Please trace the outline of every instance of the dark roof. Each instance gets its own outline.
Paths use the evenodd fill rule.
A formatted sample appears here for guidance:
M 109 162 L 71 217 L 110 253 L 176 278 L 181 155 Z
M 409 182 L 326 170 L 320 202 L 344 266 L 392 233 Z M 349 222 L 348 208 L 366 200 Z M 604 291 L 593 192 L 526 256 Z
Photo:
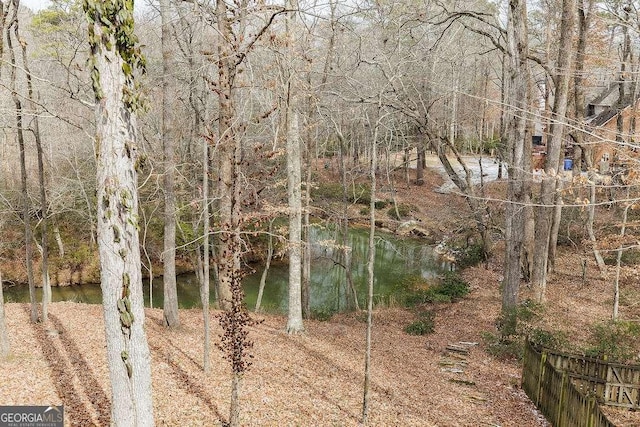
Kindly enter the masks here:
M 614 108 L 609 108 L 591 119 L 588 123 L 594 127 L 601 126 L 605 124 L 614 117 L 616 116 L 618 110 Z
M 617 91 L 619 90 L 619 83 L 617 82 L 613 82 L 608 85 L 608 87 L 603 90 L 596 98 L 589 102 L 590 105 L 602 105 L 602 104 L 605 99 L 611 95 L 614 90 Z

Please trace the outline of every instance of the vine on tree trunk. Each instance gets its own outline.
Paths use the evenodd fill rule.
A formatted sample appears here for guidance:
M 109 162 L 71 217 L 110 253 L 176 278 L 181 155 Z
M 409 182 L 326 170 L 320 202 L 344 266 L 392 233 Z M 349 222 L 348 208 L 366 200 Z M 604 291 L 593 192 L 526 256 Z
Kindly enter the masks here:
M 114 48 L 123 61 L 122 69 L 126 83 L 123 88 L 123 101 L 129 111 L 134 112 L 144 106 L 139 88 L 139 82 L 134 81 L 134 72 L 137 68 L 145 72 L 146 62 L 138 43 L 138 38 L 134 33 L 133 0 L 84 0 L 83 8 L 88 20 L 89 41 L 92 53 L 89 60 L 92 83 L 97 102 L 104 97 L 100 81 L 100 74 L 95 59 L 101 48 L 110 50 Z M 114 47 L 110 35 L 114 35 L 115 45 Z M 96 32 L 96 26 L 100 26 L 102 31 Z

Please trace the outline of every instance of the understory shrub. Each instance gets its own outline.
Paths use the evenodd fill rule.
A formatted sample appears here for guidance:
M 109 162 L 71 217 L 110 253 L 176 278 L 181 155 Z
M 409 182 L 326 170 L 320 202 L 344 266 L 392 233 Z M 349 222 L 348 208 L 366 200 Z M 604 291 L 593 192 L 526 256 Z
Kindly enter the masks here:
M 407 295 L 405 299 L 406 305 L 410 306 L 414 306 L 428 303 L 455 302 L 469 293 L 469 284 L 461 278 L 457 272 L 447 272 L 439 283 L 424 289 L 417 289 Z
M 325 307 L 323 308 L 313 309 L 311 312 L 311 318 L 315 320 L 322 321 L 329 321 L 337 311 L 336 310 L 332 308 Z
M 634 249 L 627 249 L 622 251 L 621 258 L 621 264 L 630 266 L 631 265 L 636 265 L 640 264 L 640 250 Z M 607 253 L 604 259 L 606 265 L 617 265 L 617 251 L 611 251 Z
M 486 256 L 483 245 L 480 243 L 476 243 L 470 245 L 465 248 L 459 250 L 456 256 L 456 266 L 461 269 L 478 265 L 486 260 Z
M 344 188 L 340 182 L 324 182 L 319 184 L 311 190 L 311 196 L 315 199 L 319 198 L 340 201 L 343 199 L 344 193 Z M 369 205 L 371 198 L 371 191 L 370 184 L 366 183 L 356 183 L 347 187 L 347 198 L 350 203 Z
M 403 299 L 405 306 L 410 307 L 420 306 L 424 304 L 433 303 L 448 303 L 456 301 L 468 294 L 469 290 L 469 285 L 455 272 L 448 272 L 444 276 L 437 284 L 429 284 L 427 280 L 420 276 L 411 276 L 406 278 L 400 286 L 396 293 Z M 429 310 L 423 310 L 419 312 L 419 319 L 408 325 L 403 329 L 407 334 L 414 335 L 426 335 L 434 332 L 435 323 L 434 325 L 435 313 Z
M 497 333 L 487 332 L 483 333 L 483 339 L 486 345 L 486 351 L 493 356 L 502 359 L 514 358 L 519 360 L 523 357 L 525 339 L 529 339 L 534 344 L 548 348 L 559 350 L 565 350 L 568 345 L 568 340 L 564 332 L 549 331 L 536 325 L 545 309 L 542 305 L 531 300 L 527 299 L 510 312 L 500 316 L 496 325 Z
M 585 354 L 588 356 L 621 362 L 637 359 L 636 343 L 640 335 L 640 325 L 634 322 L 609 320 L 604 322 L 598 323 L 592 326 L 590 342 L 590 346 L 585 350 Z
M 410 335 L 426 335 L 434 332 L 435 323 L 434 322 L 435 314 L 431 311 L 422 311 L 419 315 L 420 318 L 416 321 L 406 326 L 404 329 L 405 332 Z
M 403 218 L 409 217 L 411 212 L 414 208 L 414 206 L 407 204 L 398 204 L 397 209 L 397 215 L 396 212 L 396 208 L 393 206 L 388 209 L 387 213 L 390 217 L 394 219 L 399 220 Z

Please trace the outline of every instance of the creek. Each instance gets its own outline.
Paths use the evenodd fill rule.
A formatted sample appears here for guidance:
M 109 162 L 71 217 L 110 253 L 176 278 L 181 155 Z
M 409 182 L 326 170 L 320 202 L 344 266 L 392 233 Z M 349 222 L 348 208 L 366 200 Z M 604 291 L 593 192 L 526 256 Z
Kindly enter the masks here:
M 411 277 L 419 276 L 429 281 L 452 268 L 451 264 L 441 259 L 434 251 L 433 247 L 418 239 L 408 238 L 401 239 L 389 234 L 376 233 L 375 286 L 374 302 L 388 302 L 401 288 L 403 283 Z M 335 312 L 343 310 L 347 304 L 347 294 L 343 251 L 336 241 L 339 237 L 337 231 L 314 225 L 311 229 L 312 248 L 310 304 L 312 311 Z M 272 263 L 268 273 L 261 308 L 270 313 L 286 313 L 288 301 L 288 266 L 285 262 L 277 261 Z M 353 283 L 356 289 L 360 306 L 364 307 L 367 291 L 368 229 L 350 229 L 348 245 L 351 249 Z M 101 303 L 101 292 L 99 284 L 85 284 L 78 286 L 52 287 L 52 300 L 97 304 Z M 177 277 L 179 305 L 182 309 L 201 307 L 198 282 L 194 274 L 184 274 Z M 254 271 L 246 276 L 243 280 L 247 306 L 251 311 L 255 307 L 263 265 L 251 265 Z M 9 302 L 29 302 L 27 285 L 6 287 L 4 291 L 5 300 Z M 154 278 L 152 282 L 153 307 L 162 307 L 163 287 L 162 278 Z M 145 307 L 149 307 L 149 280 L 144 280 Z M 41 302 L 41 289 L 37 289 L 37 299 Z M 214 297 L 212 288 L 211 299 L 213 304 Z

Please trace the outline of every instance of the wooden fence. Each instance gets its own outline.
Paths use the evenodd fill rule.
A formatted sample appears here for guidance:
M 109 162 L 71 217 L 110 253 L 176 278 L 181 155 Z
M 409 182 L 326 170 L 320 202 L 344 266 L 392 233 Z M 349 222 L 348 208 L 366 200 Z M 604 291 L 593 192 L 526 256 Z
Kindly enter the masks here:
M 626 365 L 577 355 L 545 350 L 548 359 L 555 369 L 562 371 L 567 371 L 575 386 L 584 394 L 594 394 L 604 405 L 624 407 L 635 410 L 640 409 L 640 365 Z
M 591 383 L 587 381 L 583 384 L 578 381 L 580 376 L 588 378 L 588 374 L 578 373 L 571 373 L 567 370 L 560 370 L 555 367 L 556 364 L 576 367 L 580 365 L 567 359 L 562 359 L 561 355 L 547 351 L 549 350 L 538 351 L 527 341 L 525 348 L 522 382 L 522 386 L 525 392 L 552 424 L 556 427 L 615 427 L 600 410 L 598 403 L 597 394 L 593 391 L 599 387 L 600 382 Z M 574 385 L 574 381 L 582 385 Z

